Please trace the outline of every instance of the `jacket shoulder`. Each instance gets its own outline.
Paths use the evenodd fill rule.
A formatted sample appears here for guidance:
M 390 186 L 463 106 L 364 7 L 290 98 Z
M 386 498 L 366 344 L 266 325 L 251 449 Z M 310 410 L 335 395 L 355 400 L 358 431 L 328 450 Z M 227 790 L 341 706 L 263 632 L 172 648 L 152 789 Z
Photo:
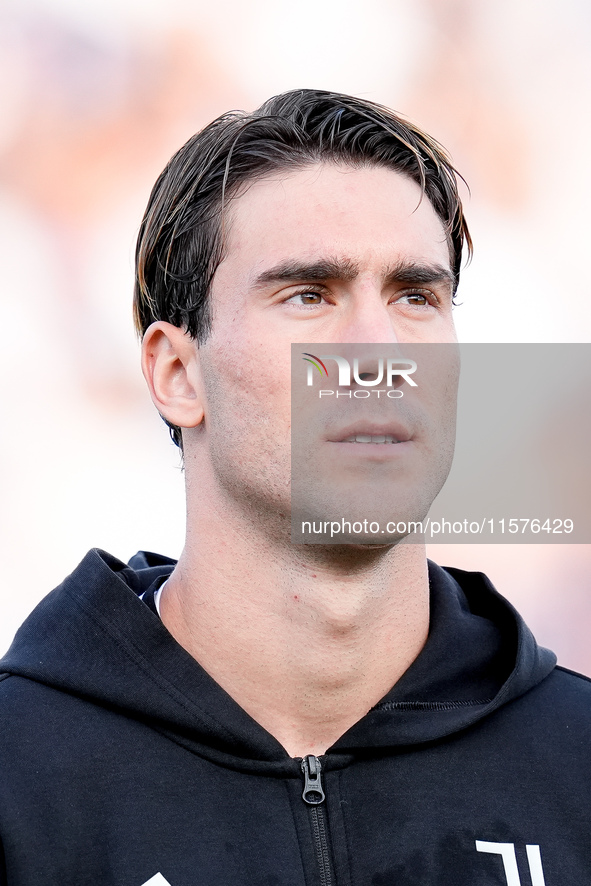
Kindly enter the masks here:
M 569 669 L 561 665 L 557 665 L 549 676 L 552 681 L 561 692 L 566 692 L 576 696 L 580 696 L 581 700 L 586 700 L 591 704 L 591 678 L 575 671 Z
M 548 676 L 536 687 L 524 696 L 523 701 L 527 705 L 530 700 L 537 715 L 571 729 L 580 734 L 581 730 L 591 736 L 591 679 L 579 673 L 570 670 L 562 666 L 556 666 Z

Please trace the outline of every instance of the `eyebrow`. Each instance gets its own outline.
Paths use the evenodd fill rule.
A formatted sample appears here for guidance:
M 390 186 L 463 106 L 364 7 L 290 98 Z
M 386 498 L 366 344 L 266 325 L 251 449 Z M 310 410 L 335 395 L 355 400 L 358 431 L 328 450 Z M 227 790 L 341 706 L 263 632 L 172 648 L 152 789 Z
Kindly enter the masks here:
M 417 283 L 427 284 L 432 283 L 447 283 L 454 288 L 456 282 L 454 274 L 450 269 L 440 265 L 417 262 L 407 261 L 402 260 L 387 272 L 385 276 L 386 282 L 391 283 L 401 282 L 410 284 Z
M 269 283 L 298 282 L 337 280 L 349 282 L 359 275 L 359 264 L 350 260 L 330 259 L 320 259 L 310 262 L 286 261 L 264 271 L 255 278 L 254 287 L 259 288 Z M 392 266 L 385 268 L 383 277 L 386 284 L 398 283 L 415 284 L 446 283 L 454 288 L 456 283 L 454 274 L 450 269 L 440 265 L 404 260 L 400 260 Z
M 281 263 L 261 273 L 254 281 L 255 288 L 270 283 L 305 281 L 321 281 L 335 279 L 346 281 L 351 281 L 359 274 L 358 264 L 349 260 L 329 259 L 320 259 L 312 262 L 305 262 L 289 261 Z

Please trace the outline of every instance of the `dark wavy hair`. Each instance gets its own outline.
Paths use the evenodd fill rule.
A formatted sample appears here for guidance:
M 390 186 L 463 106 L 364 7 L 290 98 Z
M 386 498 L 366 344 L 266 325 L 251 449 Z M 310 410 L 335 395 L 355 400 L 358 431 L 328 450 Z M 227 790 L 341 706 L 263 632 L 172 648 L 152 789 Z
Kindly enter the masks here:
M 171 159 L 153 188 L 139 233 L 136 251 L 136 278 L 134 294 L 134 320 L 140 336 L 153 321 L 163 320 L 184 329 L 200 344 L 207 338 L 212 324 L 208 296 L 211 281 L 224 253 L 222 218 L 225 203 L 238 193 L 242 185 L 281 169 L 291 169 L 322 161 L 337 162 L 355 167 L 379 165 L 407 175 L 418 184 L 442 222 L 447 236 L 457 287 L 464 245 L 470 254 L 472 246 L 457 187 L 457 173 L 444 149 L 433 139 L 383 106 L 351 96 L 326 91 L 301 89 L 274 96 L 253 113 L 235 112 L 225 113 L 191 138 Z M 168 423 L 173 441 L 182 449 L 181 429 Z

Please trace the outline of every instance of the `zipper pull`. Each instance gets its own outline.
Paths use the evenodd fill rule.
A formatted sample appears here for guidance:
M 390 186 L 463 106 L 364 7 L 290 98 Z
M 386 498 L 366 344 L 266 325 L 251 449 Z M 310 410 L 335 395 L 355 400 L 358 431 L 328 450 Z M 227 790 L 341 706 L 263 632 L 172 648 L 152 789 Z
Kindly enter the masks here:
M 322 785 L 321 776 L 321 764 L 319 759 L 313 755 L 308 755 L 302 759 L 301 768 L 304 775 L 304 789 L 302 795 L 303 800 L 308 804 L 314 806 L 319 805 L 324 802 L 325 796 Z

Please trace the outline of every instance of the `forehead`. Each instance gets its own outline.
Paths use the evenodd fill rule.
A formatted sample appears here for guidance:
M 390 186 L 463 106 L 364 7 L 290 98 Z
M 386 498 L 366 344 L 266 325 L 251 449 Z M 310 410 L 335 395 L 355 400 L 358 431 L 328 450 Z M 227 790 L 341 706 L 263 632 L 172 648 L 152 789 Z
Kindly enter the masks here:
M 254 280 L 269 267 L 284 261 L 312 260 L 328 256 L 349 260 L 363 270 L 378 270 L 402 259 L 450 266 L 449 246 L 443 226 L 432 205 L 416 183 L 407 176 L 381 166 L 359 168 L 333 163 L 320 163 L 287 171 L 283 170 L 251 183 L 228 204 L 225 222 L 225 257 L 219 269 L 225 277 L 229 271 Z

